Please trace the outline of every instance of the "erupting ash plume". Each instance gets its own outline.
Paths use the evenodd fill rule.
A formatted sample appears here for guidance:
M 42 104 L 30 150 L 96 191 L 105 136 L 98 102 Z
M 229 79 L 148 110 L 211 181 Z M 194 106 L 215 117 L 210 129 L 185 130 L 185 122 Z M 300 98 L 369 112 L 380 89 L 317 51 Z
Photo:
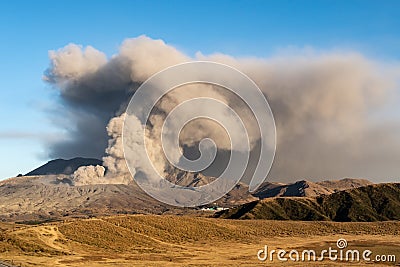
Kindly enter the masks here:
M 126 106 L 131 97 L 143 82 L 156 73 L 169 66 L 193 60 L 202 60 L 220 62 L 239 69 L 256 82 L 266 96 L 275 116 L 277 131 L 277 149 L 275 161 L 269 176 L 271 180 L 286 182 L 301 179 L 325 179 L 353 176 L 375 179 L 389 179 L 398 176 L 398 163 L 396 159 L 400 158 L 400 146 L 398 121 L 394 124 L 385 114 L 390 113 L 390 100 L 397 97 L 399 66 L 385 66 L 358 53 L 300 53 L 296 55 L 280 55 L 269 58 L 237 58 L 221 54 L 188 56 L 161 41 L 142 36 L 122 42 L 118 55 L 107 58 L 105 54 L 92 47 L 83 47 L 73 44 L 49 53 L 50 65 L 43 78 L 59 92 L 58 108 L 54 120 L 69 133 L 68 141 L 50 144 L 49 151 L 51 157 L 64 157 L 82 156 L 103 158 L 104 166 L 94 166 L 82 167 L 73 174 L 75 185 L 98 183 L 130 183 L 132 179 L 125 162 L 122 144 L 122 129 Z M 180 103 L 191 98 L 205 96 L 217 99 L 233 108 L 240 115 L 248 130 L 251 149 L 250 164 L 244 181 L 256 163 L 252 158 L 257 156 L 260 144 L 258 128 L 253 126 L 254 116 L 238 97 L 217 86 L 198 84 L 177 88 L 160 100 L 149 119 L 145 138 L 148 151 L 155 168 L 165 175 L 173 171 L 164 156 L 160 143 L 161 127 L 167 115 Z M 217 160 L 203 172 L 214 177 L 221 172 L 229 156 L 229 140 L 222 127 L 209 120 L 198 120 L 188 124 L 181 132 L 179 143 L 188 158 L 197 158 L 199 141 L 205 138 L 213 139 L 218 148 Z M 137 154 L 138 169 L 130 170 L 139 177 L 147 174 L 146 167 L 140 167 L 143 155 Z M 140 145 L 143 139 L 137 129 L 132 129 L 131 146 Z

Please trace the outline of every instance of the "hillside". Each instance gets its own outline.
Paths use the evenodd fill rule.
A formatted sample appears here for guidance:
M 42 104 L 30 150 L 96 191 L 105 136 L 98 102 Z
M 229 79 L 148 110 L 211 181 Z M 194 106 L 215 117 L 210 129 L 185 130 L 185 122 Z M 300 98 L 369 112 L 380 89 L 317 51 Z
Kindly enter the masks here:
M 90 185 L 77 187 L 64 185 L 60 186 L 40 184 L 26 184 L 8 185 L 4 185 L 0 186 L 0 218 L 4 220 L 27 220 L 58 219 L 69 216 L 90 216 L 126 213 L 132 214 L 137 213 L 150 213 L 159 214 L 167 211 L 173 208 L 166 205 L 155 200 L 142 191 L 135 185 Z
M 199 212 L 197 209 L 192 209 L 176 208 L 160 202 L 154 199 L 147 194 L 134 182 L 128 185 L 118 184 L 99 184 L 80 186 L 72 186 L 68 176 L 58 175 L 49 175 L 45 176 L 16 177 L 0 182 L 0 220 L 9 221 L 42 220 L 54 220 L 63 219 L 67 217 L 82 217 L 118 214 L 134 214 L 138 213 L 151 214 L 162 214 L 166 213 L 177 214 Z M 217 201 L 218 206 L 230 207 L 252 201 L 257 199 L 250 194 L 246 185 L 238 184 L 234 189 L 221 199 Z
M 341 191 L 328 195 L 323 195 L 315 197 L 293 197 L 285 198 L 281 197 L 269 198 L 245 204 L 217 214 L 218 217 L 236 219 L 263 219 L 286 220 L 316 220 L 349 221 L 373 221 L 400 220 L 400 183 L 394 183 L 390 184 L 382 184 L 372 185 Z
M 319 197 L 317 200 L 329 218 L 335 221 L 372 221 L 395 220 L 400 220 L 400 183 L 393 183 L 389 184 L 377 184 L 339 192 L 327 196 Z

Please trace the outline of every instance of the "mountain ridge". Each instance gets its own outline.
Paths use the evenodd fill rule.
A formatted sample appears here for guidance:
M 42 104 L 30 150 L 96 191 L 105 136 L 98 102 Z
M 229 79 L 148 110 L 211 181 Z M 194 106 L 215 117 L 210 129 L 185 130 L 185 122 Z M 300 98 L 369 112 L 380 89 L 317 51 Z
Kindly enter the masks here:
M 11 178 L 0 182 L 0 220 L 12 221 L 23 220 L 61 219 L 67 217 L 86 217 L 117 214 L 133 214 L 137 213 L 150 214 L 181 214 L 194 213 L 199 214 L 200 209 L 192 209 L 178 208 L 164 204 L 150 197 L 133 181 L 129 185 L 117 184 L 97 184 L 81 186 L 74 186 L 70 175 L 64 173 L 65 167 L 64 163 L 78 162 L 89 163 L 85 158 L 76 158 L 69 160 L 54 160 L 49 163 L 62 162 L 64 164 L 55 164 L 60 174 L 28 176 Z M 383 220 L 394 217 L 386 210 L 383 217 L 360 204 L 355 200 L 357 193 L 353 193 L 349 196 L 344 193 L 339 193 L 371 185 L 370 180 L 346 178 L 339 180 L 316 182 L 302 180 L 288 184 L 273 182 L 264 182 L 256 192 L 250 193 L 246 184 L 239 183 L 223 197 L 211 205 L 230 209 L 231 217 L 240 218 L 256 218 L 265 216 L 265 214 L 249 211 L 259 208 L 268 214 L 267 219 L 322 220 L 358 220 L 353 213 L 358 209 L 362 210 L 366 208 L 366 214 L 370 214 L 368 218 L 360 218 L 360 220 Z M 201 186 L 209 183 L 216 179 L 199 173 L 191 173 L 175 171 L 170 173 L 167 179 L 176 184 L 188 186 Z M 388 203 L 397 203 L 396 197 L 387 198 L 382 192 L 382 199 Z M 50 165 L 46 164 L 34 170 L 45 169 Z M 367 200 L 364 189 L 360 189 L 363 198 Z M 397 204 L 394 204 L 393 209 L 397 212 Z M 379 198 L 379 194 L 375 193 L 376 198 Z
M 268 198 L 244 204 L 226 211 L 223 211 L 216 214 L 217 217 L 229 219 L 267 219 L 276 220 L 337 221 L 341 222 L 348 221 L 356 221 L 361 222 L 395 220 L 400 220 L 400 183 L 384 183 L 364 186 L 337 192 L 327 195 L 322 195 L 315 197 L 276 197 Z

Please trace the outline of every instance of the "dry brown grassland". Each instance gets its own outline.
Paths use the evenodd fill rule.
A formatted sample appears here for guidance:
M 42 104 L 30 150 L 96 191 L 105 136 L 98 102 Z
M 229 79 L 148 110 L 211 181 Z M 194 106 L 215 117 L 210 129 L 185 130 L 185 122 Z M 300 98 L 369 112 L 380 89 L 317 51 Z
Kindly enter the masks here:
M 320 262 L 278 262 L 275 258 L 274 262 L 260 262 L 257 258 L 257 252 L 266 245 L 271 249 L 313 249 L 319 251 L 330 246 L 335 247 L 337 238 L 346 238 L 349 248 L 362 250 L 369 249 L 376 254 L 395 254 L 398 262 L 394 263 L 379 264 L 383 266 L 393 266 L 400 263 L 400 222 L 344 223 L 253 220 L 232 220 L 186 216 L 131 215 L 128 216 L 117 216 L 89 219 L 74 219 L 62 222 L 48 223 L 34 226 L 6 223 L 0 224 L 0 260 L 11 262 L 18 266 L 150 266 L 321 266 L 365 266 L 367 262 L 334 262 L 327 260 Z M 379 266 L 376 262 L 373 266 Z

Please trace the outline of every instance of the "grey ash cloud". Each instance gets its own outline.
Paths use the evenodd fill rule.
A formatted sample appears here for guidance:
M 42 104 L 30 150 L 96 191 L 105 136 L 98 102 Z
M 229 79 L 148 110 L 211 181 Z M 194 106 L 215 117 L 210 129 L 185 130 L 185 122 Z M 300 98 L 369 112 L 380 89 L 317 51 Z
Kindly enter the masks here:
M 123 41 L 118 54 L 109 57 L 94 48 L 70 44 L 58 50 L 49 52 L 50 64 L 43 78 L 59 92 L 56 115 L 59 125 L 68 135 L 67 141 L 54 142 L 48 147 L 49 155 L 56 158 L 78 156 L 104 158 L 106 167 L 114 166 L 115 172 L 127 172 L 121 154 L 120 130 L 125 106 L 140 84 L 152 75 L 168 66 L 192 60 L 212 60 L 233 66 L 245 73 L 257 83 L 268 99 L 276 120 L 278 139 L 276 159 L 269 176 L 271 180 L 288 182 L 303 178 L 313 180 L 346 177 L 363 177 L 378 181 L 397 179 L 399 171 L 396 159 L 400 159 L 400 137 L 399 116 L 394 116 L 393 99 L 398 100 L 400 64 L 396 63 L 389 65 L 369 58 L 357 52 L 310 52 L 293 55 L 278 55 L 267 58 L 238 58 L 222 54 L 203 55 L 199 53 L 191 57 L 162 41 L 141 36 Z M 214 129 L 207 129 L 208 123 L 199 123 L 195 129 L 186 131 L 189 136 L 182 136 L 181 144 L 188 152 L 196 143 L 196 138 L 208 136 L 219 136 Z M 159 109 L 165 112 L 183 100 L 196 95 L 196 90 L 185 90 L 171 95 L 161 102 Z M 225 101 L 240 110 L 244 108 L 235 100 L 216 89 L 211 88 L 208 93 Z M 163 158 L 156 158 L 160 151 L 154 151 L 154 156 L 161 169 L 168 169 Z M 162 122 L 163 116 L 161 111 L 149 119 L 156 125 Z M 94 168 L 89 170 L 91 178 L 104 175 L 103 170 Z M 225 161 L 226 147 L 221 140 L 220 163 Z M 258 140 L 256 133 L 252 150 L 257 151 Z M 386 113 L 395 118 L 380 117 L 376 114 Z M 81 178 L 85 172 L 81 170 Z

